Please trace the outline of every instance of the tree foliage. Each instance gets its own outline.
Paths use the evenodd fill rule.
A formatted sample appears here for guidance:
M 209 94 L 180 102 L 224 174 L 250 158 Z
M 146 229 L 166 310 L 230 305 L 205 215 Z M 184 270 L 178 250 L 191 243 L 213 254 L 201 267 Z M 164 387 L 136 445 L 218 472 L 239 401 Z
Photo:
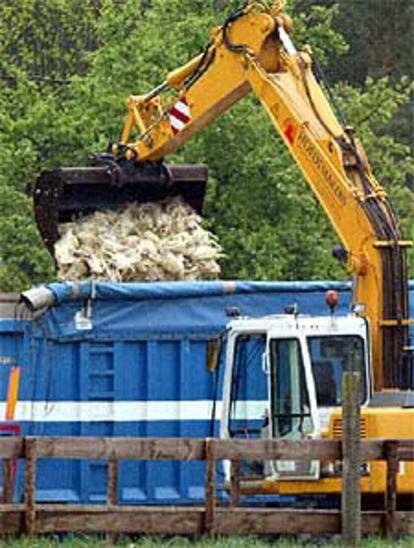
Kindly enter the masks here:
M 14 290 L 53 278 L 53 266 L 38 237 L 31 215 L 31 202 L 25 193 L 41 169 L 60 165 L 84 165 L 90 153 L 105 150 L 109 141 L 117 141 L 122 126 L 125 98 L 132 93 L 143 93 L 161 82 L 167 72 L 181 65 L 200 51 L 209 39 L 209 30 L 223 20 L 240 1 L 157 0 L 23 0 L 18 4 L 12 0 L 0 2 L 0 77 L 3 83 L 0 92 L 0 289 Z M 205 221 L 219 237 L 227 253 L 223 267 L 226 278 L 279 279 L 309 279 L 345 276 L 344 272 L 331 258 L 331 248 L 337 239 L 323 213 L 256 99 L 249 96 L 198 135 L 174 156 L 174 160 L 207 163 L 210 173 Z M 414 200 L 408 181 L 414 170 L 408 146 L 393 123 L 409 97 L 410 87 L 406 78 L 377 80 L 369 77 L 357 88 L 350 82 L 337 82 L 336 89 L 341 104 L 366 144 L 374 170 L 394 199 L 409 237 L 413 230 Z M 339 12 L 334 3 L 292 0 L 290 6 L 297 9 L 295 37 L 298 44 L 310 43 L 326 67 L 347 53 L 348 47 L 343 35 L 334 28 Z

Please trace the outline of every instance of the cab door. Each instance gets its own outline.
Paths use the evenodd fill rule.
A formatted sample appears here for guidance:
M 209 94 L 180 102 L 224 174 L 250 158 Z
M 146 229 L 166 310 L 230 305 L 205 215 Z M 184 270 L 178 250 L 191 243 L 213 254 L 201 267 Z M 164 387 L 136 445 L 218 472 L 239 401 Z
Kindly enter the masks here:
M 266 333 L 262 331 L 233 331 L 229 337 L 223 395 L 223 410 L 222 415 L 220 437 L 238 439 L 261 439 L 269 437 L 268 417 L 269 411 L 268 377 L 264 362 L 266 354 L 267 342 Z M 240 475 L 243 479 L 261 479 L 272 474 L 267 472 L 267 465 L 261 461 L 241 460 Z M 230 476 L 229 463 L 227 461 L 224 466 L 227 480 Z
M 310 362 L 306 347 L 305 341 L 298 337 L 283 338 L 270 336 L 266 353 L 268 376 L 268 388 L 270 399 L 270 414 L 269 419 L 270 437 L 276 439 L 298 440 L 309 439 L 317 436 L 319 432 L 314 382 L 310 368 Z M 273 478 L 278 479 L 317 479 L 319 475 L 319 461 L 307 461 L 279 460 L 272 463 Z

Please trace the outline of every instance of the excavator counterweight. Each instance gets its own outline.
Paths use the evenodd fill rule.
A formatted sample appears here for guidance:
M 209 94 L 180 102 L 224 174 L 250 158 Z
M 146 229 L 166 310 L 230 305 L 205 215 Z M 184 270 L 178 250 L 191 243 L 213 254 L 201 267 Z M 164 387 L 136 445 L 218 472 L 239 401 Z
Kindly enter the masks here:
M 41 236 L 50 254 L 54 257 L 54 245 L 60 237 L 58 225 L 71 221 L 99 210 L 120 209 L 133 202 L 137 203 L 160 201 L 170 197 L 181 196 L 197 213 L 202 214 L 207 178 L 207 167 L 200 165 L 171 165 L 155 162 L 132 163 L 130 162 L 118 163 L 112 160 L 105 163 L 83 167 L 58 168 L 42 172 L 36 182 L 33 195 L 35 218 Z

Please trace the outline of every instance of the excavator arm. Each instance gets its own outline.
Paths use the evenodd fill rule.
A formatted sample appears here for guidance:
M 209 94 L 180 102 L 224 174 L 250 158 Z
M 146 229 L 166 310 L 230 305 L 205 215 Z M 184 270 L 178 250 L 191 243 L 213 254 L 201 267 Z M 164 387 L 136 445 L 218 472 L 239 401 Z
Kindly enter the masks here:
M 337 251 L 338 258 L 345 260 L 355 279 L 355 302 L 363 304 L 371 326 L 372 339 L 374 384 L 376 389 L 404 387 L 408 382 L 408 375 L 403 366 L 403 350 L 408 342 L 408 286 L 405 248 L 410 242 L 403 242 L 395 215 L 383 188 L 374 178 L 362 147 L 349 129 L 342 128 L 312 71 L 312 57 L 309 48 L 297 53 L 289 37 L 290 18 L 282 12 L 283 1 L 276 1 L 271 7 L 261 1 L 250 1 L 229 17 L 223 26 L 213 30 L 209 44 L 203 53 L 184 66 L 168 75 L 165 82 L 147 95 L 130 97 L 127 102 L 128 113 L 120 143 L 114 146 L 114 154 L 133 162 L 157 161 L 170 154 L 248 93 L 253 92 L 260 101 L 330 220 L 344 247 Z M 135 141 L 130 137 L 137 130 Z

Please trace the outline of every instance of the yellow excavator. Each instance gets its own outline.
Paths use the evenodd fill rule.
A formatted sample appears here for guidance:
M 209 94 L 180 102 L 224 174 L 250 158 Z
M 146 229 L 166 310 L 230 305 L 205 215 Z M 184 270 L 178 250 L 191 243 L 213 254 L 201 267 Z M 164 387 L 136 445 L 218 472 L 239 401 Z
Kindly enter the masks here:
M 292 23 L 281 0 L 269 4 L 261 0 L 250 0 L 230 15 L 223 25 L 212 30 L 209 42 L 203 53 L 168 75 L 163 83 L 147 94 L 128 97 L 128 111 L 120 142 L 113 145 L 110 152 L 95 158 L 94 165 L 87 168 L 61 169 L 41 174 L 34 193 L 36 219 L 45 243 L 51 251 L 58 236 L 58 224 L 67 220 L 74 214 L 88 212 L 97 208 L 118 206 L 126 201 L 146 201 L 179 194 L 201 212 L 206 180 L 205 169 L 195 166 L 165 166 L 163 160 L 247 94 L 252 93 L 258 98 L 327 215 L 343 244 L 335 253 L 338 259 L 345 261 L 355 280 L 353 300 L 359 305 L 359 317 L 370 327 L 364 340 L 367 349 L 361 350 L 367 373 L 367 407 L 370 400 L 377 404 L 363 410 L 364 432 L 370 437 L 414 437 L 414 400 L 401 390 L 411 388 L 413 359 L 409 357 L 409 326 L 414 323 L 408 316 L 408 277 L 406 250 L 411 243 L 403 240 L 395 213 L 384 189 L 374 177 L 363 148 L 351 128 L 342 126 L 313 72 L 312 51 L 307 47 L 298 52 L 290 37 Z M 305 477 L 296 482 L 289 473 L 283 488 L 278 481 L 261 483 L 264 492 L 340 492 L 340 482 L 333 478 L 322 480 L 318 473 L 310 483 Z M 381 492 L 384 487 L 384 467 L 373 465 L 364 491 Z M 405 475 L 399 482 L 405 493 L 414 492 L 414 467 L 407 464 Z M 332 411 L 324 436 L 335 437 L 339 411 Z M 337 349 L 324 343 L 321 357 L 334 355 Z M 261 328 L 270 339 L 275 328 L 265 326 Z M 279 348 L 272 343 L 268 347 L 270 356 Z M 284 350 L 290 355 L 297 351 L 292 348 Z

